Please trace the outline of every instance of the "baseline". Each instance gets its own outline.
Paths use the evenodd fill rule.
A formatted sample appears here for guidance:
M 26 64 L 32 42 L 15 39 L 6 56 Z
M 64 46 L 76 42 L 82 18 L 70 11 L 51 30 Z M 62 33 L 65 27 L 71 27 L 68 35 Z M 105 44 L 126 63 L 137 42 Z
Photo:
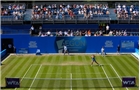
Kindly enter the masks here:
M 47 75 L 52 74 L 70 74 L 68 73 L 38 73 L 40 74 L 44 74 L 46 75 L 49 74 Z M 74 74 L 105 74 L 102 72 L 100 73 L 71 73 Z
M 78 65 L 74 64 L 76 65 L 68 64 L 70 65 L 66 64 L 68 65 L 56 64 L 31 64 L 33 65 L 37 65 L 41 66 L 39 65 L 46 66 L 91 66 L 91 64 L 82 64 L 80 65 L 76 64 Z M 109 66 L 111 64 L 100 64 L 103 66 Z M 97 65 L 92 65 L 95 66 Z

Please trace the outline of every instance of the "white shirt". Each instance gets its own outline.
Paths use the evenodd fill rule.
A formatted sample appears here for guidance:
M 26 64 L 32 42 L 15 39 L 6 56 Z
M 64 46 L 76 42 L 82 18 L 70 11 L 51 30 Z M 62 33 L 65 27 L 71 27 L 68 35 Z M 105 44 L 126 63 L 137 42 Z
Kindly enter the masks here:
M 50 35 L 51 34 L 49 30 L 47 33 L 47 35 Z
M 12 8 L 10 4 L 8 7 L 8 9 L 10 9 L 11 11 Z
M 101 48 L 101 52 L 104 52 L 104 48 Z
M 64 35 L 67 35 L 67 32 L 65 30 Z
M 64 46 L 64 50 L 67 50 L 67 46 Z
M 45 37 L 46 36 L 42 34 L 41 37 Z
M 36 53 L 40 53 L 40 49 L 37 49 Z
M 119 6 L 118 4 L 118 8 L 121 8 L 120 4 Z
M 107 24 L 106 29 L 107 30 L 109 30 L 109 26 Z
M 126 8 L 125 4 L 124 6 L 123 4 L 123 8 Z
M 34 27 L 32 25 L 31 30 L 34 30 Z

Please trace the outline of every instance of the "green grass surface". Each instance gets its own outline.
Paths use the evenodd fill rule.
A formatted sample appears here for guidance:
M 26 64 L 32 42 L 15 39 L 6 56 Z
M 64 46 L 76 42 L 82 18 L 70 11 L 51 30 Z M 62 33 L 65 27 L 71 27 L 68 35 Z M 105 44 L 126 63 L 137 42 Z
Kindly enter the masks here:
M 139 64 L 137 60 L 130 55 L 109 55 L 105 57 L 104 57 L 97 55 L 96 58 L 97 62 L 104 65 L 102 66 L 98 66 L 95 62 L 93 66 L 89 65 L 91 64 L 91 56 L 89 55 L 70 55 L 72 56 L 64 55 L 66 56 L 60 55 L 45 55 L 41 56 L 29 55 L 21 55 L 15 56 L 17 55 L 12 55 L 5 61 L 4 61 L 2 66 L 1 67 L 1 86 L 4 87 L 5 85 L 5 78 L 8 77 L 19 77 L 21 80 L 21 87 L 25 87 L 23 88 L 9 89 L 3 89 L 6 90 L 138 90 L 139 81 L 139 75 L 138 77 L 139 71 Z M 121 78 L 124 76 L 134 76 L 136 77 L 136 81 L 137 87 L 131 88 L 122 88 L 121 85 Z

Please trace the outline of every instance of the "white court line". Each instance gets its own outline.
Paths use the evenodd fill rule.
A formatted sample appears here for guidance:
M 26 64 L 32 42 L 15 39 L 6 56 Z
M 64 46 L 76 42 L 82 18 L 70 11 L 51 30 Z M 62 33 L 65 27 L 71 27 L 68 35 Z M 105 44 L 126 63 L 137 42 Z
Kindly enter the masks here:
M 103 67 L 102 68 L 103 70 L 111 86 L 113 90 L 115 90 L 110 80 L 109 79 L 109 78 L 105 71 Z
M 4 59 L 1 63 L 2 63 L 8 59 L 11 55 L 11 53 L 9 56 Z
M 30 89 L 32 86 L 35 80 L 35 79 L 37 76 L 42 66 L 41 64 L 40 66 L 32 82 L 29 89 L 27 90 L 31 90 Z
M 100 73 L 71 73 L 74 74 L 104 74 L 104 72 Z M 68 73 L 38 73 L 41 74 L 47 74 L 45 75 L 49 74 L 47 75 L 52 74 L 70 74 Z
M 72 90 L 72 73 L 70 73 L 71 83 L 71 90 Z
M 69 64 L 69 65 L 61 65 L 61 63 L 59 64 L 31 64 L 33 65 L 37 65 L 41 66 L 39 65 L 46 66 L 52 66 L 50 65 L 59 66 L 70 66 L 70 65 L 73 66 L 92 66 L 88 64 L 83 65 L 85 64 L 81 65 L 76 64 L 78 65 L 74 64 L 76 65 Z M 101 64 L 104 66 L 109 66 L 111 64 Z
M 32 66 L 32 63 L 24 75 L 21 80 L 20 83 L 23 79 L 23 77 L 24 79 L 26 75 Z M 16 87 L 15 90 L 17 89 Z
M 36 80 L 70 80 L 70 78 L 36 78 Z M 105 79 L 106 80 L 108 78 L 74 78 L 71 80 L 92 80 L 90 79 L 94 80 L 93 79 L 95 80 L 98 79 L 96 80 L 103 79 L 101 80 Z M 25 77 L 23 78 L 30 79 L 34 79 L 30 77 Z M 111 78 L 115 78 L 116 80 L 116 77 L 108 77 Z
M 110 65 L 111 67 L 119 78 L 120 80 L 121 81 L 122 81 L 119 75 L 112 65 L 111 63 Z M 128 88 L 126 86 L 125 88 L 128 90 Z
M 2 62 L 0 60 L 1 64 L 5 61 L 12 55 L 10 54 L 9 56 L 5 58 Z M 3 71 L 2 68 L 0 68 L 1 72 L 0 73 Z M 2 66 L 3 65 L 1 65 L 1 66 Z
M 135 57 L 132 53 L 131 56 L 133 56 L 138 62 L 139 60 L 139 58 Z

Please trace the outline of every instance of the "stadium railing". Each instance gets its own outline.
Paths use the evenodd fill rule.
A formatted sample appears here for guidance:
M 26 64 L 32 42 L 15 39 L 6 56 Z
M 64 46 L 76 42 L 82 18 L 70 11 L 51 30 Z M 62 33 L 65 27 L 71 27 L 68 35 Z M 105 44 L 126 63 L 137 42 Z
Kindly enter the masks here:
M 64 32 L 65 31 L 71 30 L 74 31 L 78 31 L 76 30 L 81 31 L 86 31 L 90 30 L 92 35 L 96 32 L 100 30 L 97 28 L 43 28 L 42 32 L 45 33 L 49 31 L 52 33 L 53 33 L 54 37 L 55 35 L 57 30 L 59 32 L 60 31 Z M 1 32 L 2 30 L 1 34 L 20 34 L 24 35 L 25 33 L 25 35 L 30 34 L 30 29 L 11 29 L 7 28 L 9 29 L 2 29 Z M 113 32 L 113 30 L 117 31 L 115 30 L 120 31 L 124 30 L 122 31 L 126 30 L 127 34 L 130 35 L 131 34 L 133 36 L 139 36 L 139 31 L 137 29 L 133 29 L 133 28 L 128 30 L 126 29 L 122 29 L 116 28 L 118 29 L 111 29 Z
M 6 28 L 8 29 L 5 28 L 1 30 L 1 34 L 29 34 L 30 30 L 28 29 L 12 29 Z
M 17 20 L 15 20 L 13 16 L 2 16 L 1 19 L 1 23 L 4 24 L 11 23 L 9 24 L 21 23 L 23 24 L 24 22 L 29 21 L 33 23 L 99 23 L 101 22 L 110 23 L 111 20 L 115 20 L 119 23 L 139 23 L 139 18 L 135 19 L 130 20 L 132 19 L 131 18 L 125 19 L 116 19 L 112 18 L 112 15 L 93 15 L 93 17 L 91 18 L 85 19 L 83 15 L 75 15 L 73 19 L 71 19 L 69 15 L 65 15 L 64 18 L 60 18 L 56 19 L 56 15 L 52 15 L 52 16 L 53 17 L 49 18 L 36 19 L 34 20 L 30 17 L 32 16 L 26 16 L 26 18 L 30 18 L 32 20 L 27 20 L 24 18 L 25 16 L 21 19 Z M 130 15 L 129 17 L 131 17 Z

